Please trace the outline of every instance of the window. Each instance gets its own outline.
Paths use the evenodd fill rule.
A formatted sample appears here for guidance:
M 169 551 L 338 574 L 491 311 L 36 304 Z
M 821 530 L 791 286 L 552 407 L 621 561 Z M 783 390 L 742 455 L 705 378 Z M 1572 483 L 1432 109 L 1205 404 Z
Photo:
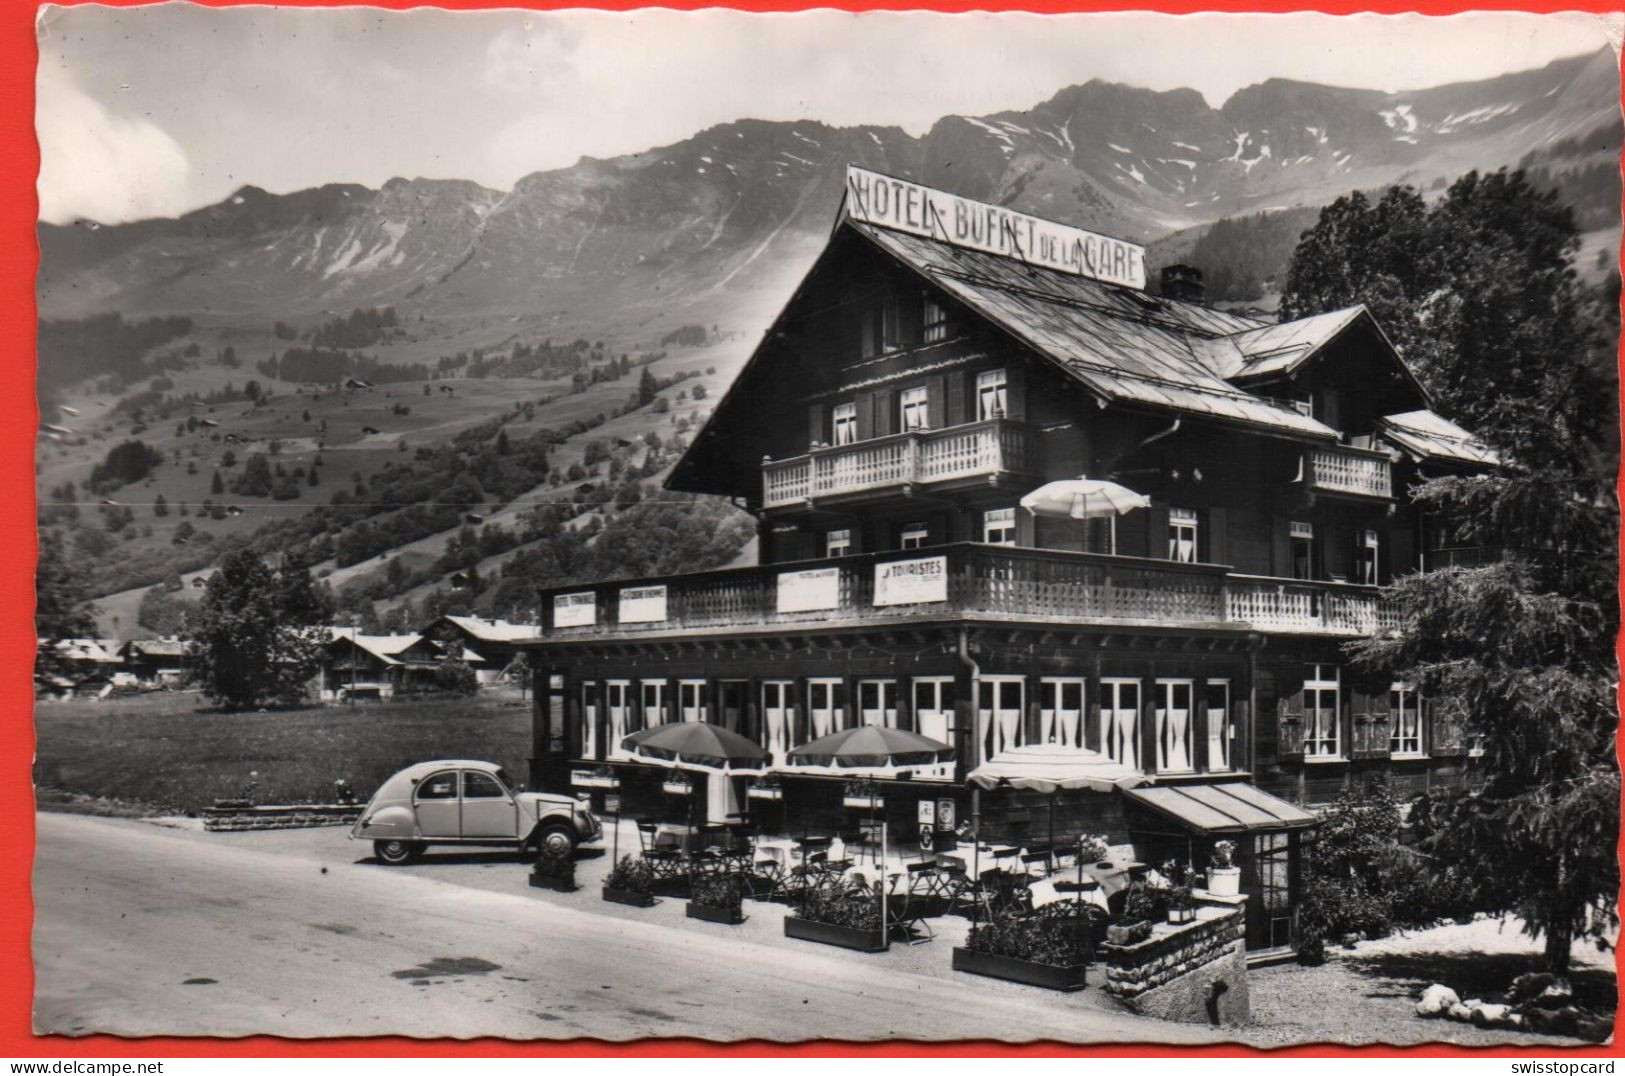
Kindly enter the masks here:
M 1314 532 L 1312 523 L 1294 521 L 1289 524 L 1291 578 L 1307 580 L 1315 578 L 1314 571 Z
M 923 547 L 929 539 L 929 526 L 924 523 L 910 523 L 903 526 L 900 534 L 899 549 L 915 549 Z
M 1305 728 L 1304 752 L 1306 758 L 1341 759 L 1339 698 L 1340 694 L 1339 669 L 1334 665 L 1312 665 L 1304 686 Z
M 858 683 L 858 704 L 860 723 L 867 726 L 897 727 L 898 709 L 898 699 L 897 682 L 892 680 L 867 680 Z
M 1004 369 L 981 372 L 977 378 L 978 420 L 986 420 L 1005 417 L 1008 413 L 1007 377 Z
M 950 331 L 950 321 L 948 311 L 942 302 L 934 295 L 928 294 L 923 297 L 922 312 L 923 342 L 928 344 L 942 341 L 948 338 Z
M 834 446 L 838 446 L 854 444 L 857 440 L 856 403 L 846 403 L 837 405 L 832 410 L 833 427 L 832 432 Z
M 901 424 L 900 428 L 903 432 L 926 429 L 930 426 L 927 388 L 920 386 L 903 390 L 900 394 Z
M 498 781 L 488 774 L 472 771 L 463 771 L 463 799 L 486 799 L 507 798 L 507 792 Z
M 638 730 L 633 727 L 631 719 L 631 683 L 626 680 L 605 681 L 604 688 L 604 703 L 608 720 L 608 739 L 611 747 L 618 747 L 625 736 Z
M 1070 747 L 1084 747 L 1083 730 L 1084 692 L 1085 681 L 1081 678 L 1043 678 L 1040 683 L 1040 742 Z
M 895 298 L 889 297 L 881 300 L 862 314 L 860 323 L 861 335 L 860 347 L 862 357 L 867 358 L 893 351 L 901 347 L 899 328 L 899 310 Z
M 665 722 L 665 700 L 666 682 L 662 680 L 644 680 L 640 682 L 641 696 L 641 716 L 645 727 L 653 727 Z
M 944 677 L 916 678 L 913 682 L 913 709 L 918 733 L 941 742 L 954 743 L 951 733 L 953 710 L 953 679 Z
M 454 800 L 458 798 L 457 774 L 449 771 L 435 774 L 420 783 L 416 798 L 422 800 Z
M 581 685 L 582 715 L 583 734 L 582 739 L 582 758 L 598 758 L 598 691 L 596 681 L 583 681 Z
M 1232 770 L 1231 751 L 1232 734 L 1229 715 L 1229 682 L 1224 680 L 1208 680 L 1204 690 L 1204 706 L 1208 748 L 1207 769 L 1211 772 Z
M 1194 770 L 1194 751 L 1192 709 L 1194 686 L 1191 680 L 1159 680 L 1156 684 L 1157 697 L 1155 714 L 1157 745 L 1157 768 L 1159 772 L 1189 772 Z
M 1170 507 L 1169 512 L 1168 545 L 1168 560 L 1184 563 L 1195 563 L 1197 559 L 1197 515 L 1193 509 Z
M 984 740 L 985 758 L 994 759 L 1008 749 L 1021 746 L 1025 741 L 1023 731 L 1025 679 L 1017 676 L 983 676 L 978 683 L 979 692 L 978 705 Z
M 794 681 L 769 681 L 762 682 L 763 745 L 772 755 L 775 765 L 784 765 L 786 753 L 794 746 Z
M 1106 679 L 1101 682 L 1101 694 L 1098 730 L 1102 752 L 1112 759 L 1136 770 L 1140 768 L 1138 739 L 1139 681 L 1128 679 Z
M 1390 754 L 1394 756 L 1420 756 L 1422 752 L 1422 706 L 1420 694 L 1408 684 L 1396 682 L 1391 685 L 1389 701 L 1390 719 Z
M 983 514 L 983 527 L 982 542 L 991 544 L 1012 546 L 1016 544 L 1016 529 L 1015 508 L 1009 507 L 986 510 Z
M 808 680 L 808 711 L 811 739 L 816 739 L 839 730 L 842 723 L 843 692 L 844 684 L 839 679 L 820 678 Z
M 843 528 L 828 531 L 826 535 L 826 557 L 845 557 L 851 552 L 852 537 L 850 528 Z
M 702 722 L 708 720 L 707 711 L 708 707 L 705 698 L 706 680 L 684 680 L 679 682 L 679 719 L 686 722 Z
M 1379 533 L 1375 530 L 1367 529 L 1362 532 L 1357 552 L 1356 571 L 1356 582 L 1368 585 L 1377 585 L 1379 581 L 1378 574 L 1379 552 Z

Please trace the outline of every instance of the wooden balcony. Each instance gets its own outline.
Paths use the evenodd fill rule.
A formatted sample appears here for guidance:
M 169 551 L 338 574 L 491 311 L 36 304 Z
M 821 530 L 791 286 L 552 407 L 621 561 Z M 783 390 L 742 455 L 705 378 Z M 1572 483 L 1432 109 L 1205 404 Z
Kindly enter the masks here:
M 1030 471 L 1030 436 L 1025 426 L 1001 418 L 940 429 L 915 431 L 876 438 L 847 445 L 818 447 L 804 456 L 763 463 L 763 505 L 766 509 L 802 505 L 821 499 L 915 486 L 932 486 Z
M 1391 623 L 1374 589 L 1337 584 L 1233 576 L 1226 567 L 1117 556 L 960 543 L 927 548 L 682 575 L 654 580 L 628 580 L 551 589 L 543 593 L 544 636 L 562 639 L 636 638 L 940 620 L 976 620 L 1044 624 L 1172 626 L 1348 635 L 1370 634 Z
M 1316 448 L 1309 451 L 1307 465 L 1309 484 L 1315 491 L 1386 499 L 1392 497 L 1392 471 L 1390 458 L 1382 452 L 1341 446 L 1333 448 Z

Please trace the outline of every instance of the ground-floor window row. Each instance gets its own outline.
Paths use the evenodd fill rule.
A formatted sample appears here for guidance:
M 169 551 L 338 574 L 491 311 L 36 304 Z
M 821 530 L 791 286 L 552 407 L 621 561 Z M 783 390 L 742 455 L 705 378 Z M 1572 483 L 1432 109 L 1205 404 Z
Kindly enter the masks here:
M 843 729 L 869 725 L 904 729 L 956 746 L 979 733 L 978 756 L 991 759 L 1015 748 L 1038 744 L 1091 748 L 1136 770 L 1170 774 L 1232 771 L 1240 768 L 1238 754 L 1244 734 L 1245 705 L 1228 678 L 1099 677 L 1091 700 L 1089 678 L 1068 676 L 1031 677 L 993 672 L 978 677 L 970 691 L 954 676 L 763 679 L 607 679 L 579 681 L 582 753 L 586 758 L 621 758 L 620 743 L 630 733 L 671 721 L 711 721 L 755 739 L 779 761 L 793 748 Z
M 1345 671 L 1333 664 L 1305 665 L 1301 682 L 1284 683 L 1277 701 L 1277 751 L 1283 759 L 1300 759 L 1306 763 L 1348 762 L 1352 759 L 1424 759 L 1435 756 L 1475 756 L 1483 754 L 1482 739 L 1464 726 L 1458 708 L 1447 701 L 1427 698 L 1413 685 L 1399 680 L 1386 685 L 1351 684 Z

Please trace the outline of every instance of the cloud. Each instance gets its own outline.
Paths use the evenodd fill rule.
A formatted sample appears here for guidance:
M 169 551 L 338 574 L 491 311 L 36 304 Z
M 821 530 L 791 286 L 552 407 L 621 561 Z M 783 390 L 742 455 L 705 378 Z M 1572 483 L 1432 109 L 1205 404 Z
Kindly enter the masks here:
M 40 145 L 41 166 L 37 184 L 41 219 L 60 224 L 80 217 L 109 223 L 176 214 L 190 207 L 191 162 L 179 143 L 156 124 L 141 118 L 119 117 L 82 90 L 56 64 L 43 57 L 37 82 L 36 131 Z
M 494 35 L 486 49 L 482 78 L 487 85 L 510 92 L 527 93 L 545 90 L 566 80 L 573 74 L 572 54 L 577 46 L 578 33 L 571 31 L 562 21 L 546 18 L 526 18 L 522 24 L 502 29 Z

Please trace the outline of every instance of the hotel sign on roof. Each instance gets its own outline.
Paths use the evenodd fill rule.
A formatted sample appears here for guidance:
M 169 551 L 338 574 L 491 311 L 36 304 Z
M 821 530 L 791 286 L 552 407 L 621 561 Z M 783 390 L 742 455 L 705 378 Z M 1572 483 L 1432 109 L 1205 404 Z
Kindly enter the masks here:
M 948 193 L 848 165 L 845 207 L 847 215 L 858 221 L 947 242 L 971 250 L 1018 259 L 1028 264 L 1142 290 L 1146 284 L 1144 248 L 1127 242 Z

